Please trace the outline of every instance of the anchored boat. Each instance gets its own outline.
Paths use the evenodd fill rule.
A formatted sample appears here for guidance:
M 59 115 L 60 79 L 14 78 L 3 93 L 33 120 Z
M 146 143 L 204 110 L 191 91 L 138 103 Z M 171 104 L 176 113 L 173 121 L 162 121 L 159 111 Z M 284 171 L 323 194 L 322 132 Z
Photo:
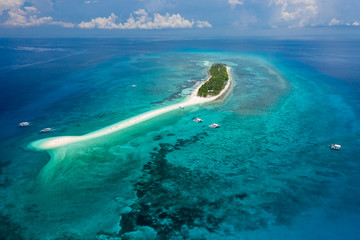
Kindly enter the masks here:
M 333 150 L 340 150 L 341 149 L 341 145 L 335 144 L 333 144 L 329 147 Z
M 52 128 L 45 128 L 41 130 L 40 129 L 40 133 L 45 133 L 50 132 L 56 130 Z
M 193 121 L 199 123 L 199 122 L 203 122 L 203 120 L 199 118 L 194 118 Z
M 218 128 L 221 126 L 218 124 L 214 123 L 210 125 L 209 126 L 209 127 L 214 128 Z
M 19 127 L 26 127 L 30 125 L 30 122 L 21 122 L 20 124 L 19 122 Z

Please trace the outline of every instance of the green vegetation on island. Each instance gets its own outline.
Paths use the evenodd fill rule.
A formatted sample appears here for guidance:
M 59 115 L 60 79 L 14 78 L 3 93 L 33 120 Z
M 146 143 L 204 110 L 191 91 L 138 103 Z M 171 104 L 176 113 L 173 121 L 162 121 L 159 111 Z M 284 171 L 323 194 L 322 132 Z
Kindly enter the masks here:
M 201 86 L 198 92 L 198 96 L 204 97 L 211 96 L 215 96 L 219 94 L 225 86 L 228 80 L 228 76 L 225 64 L 221 64 L 217 63 L 212 65 L 209 71 L 211 78 L 205 83 Z

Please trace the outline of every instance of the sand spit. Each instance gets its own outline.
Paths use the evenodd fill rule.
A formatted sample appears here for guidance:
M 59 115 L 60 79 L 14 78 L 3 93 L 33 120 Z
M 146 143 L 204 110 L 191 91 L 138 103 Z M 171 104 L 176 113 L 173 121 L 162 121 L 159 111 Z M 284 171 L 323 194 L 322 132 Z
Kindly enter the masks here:
M 171 111 L 193 105 L 202 104 L 214 101 L 225 95 L 232 88 L 230 88 L 232 80 L 231 75 L 231 67 L 226 67 L 229 78 L 223 90 L 216 96 L 206 98 L 197 96 L 198 90 L 205 82 L 209 80 L 211 76 L 210 76 L 191 93 L 183 102 L 150 111 L 122 121 L 96 131 L 80 136 L 67 136 L 48 138 L 35 141 L 30 143 L 29 147 L 34 149 L 41 150 L 47 150 L 56 148 L 73 143 L 82 141 L 92 139 L 113 133 L 117 131 L 125 129 L 129 127 L 153 118 Z

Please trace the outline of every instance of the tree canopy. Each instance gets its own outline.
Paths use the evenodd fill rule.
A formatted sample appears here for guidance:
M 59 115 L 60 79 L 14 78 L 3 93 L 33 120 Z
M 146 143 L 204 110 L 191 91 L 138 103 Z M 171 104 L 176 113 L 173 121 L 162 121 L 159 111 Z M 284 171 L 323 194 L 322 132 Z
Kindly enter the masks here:
M 228 80 L 228 75 L 226 69 L 226 65 L 224 64 L 216 63 L 211 66 L 211 67 L 209 71 L 211 78 L 205 83 L 201 86 L 198 92 L 198 96 L 205 97 L 210 96 L 214 96 L 218 95 L 225 86 Z

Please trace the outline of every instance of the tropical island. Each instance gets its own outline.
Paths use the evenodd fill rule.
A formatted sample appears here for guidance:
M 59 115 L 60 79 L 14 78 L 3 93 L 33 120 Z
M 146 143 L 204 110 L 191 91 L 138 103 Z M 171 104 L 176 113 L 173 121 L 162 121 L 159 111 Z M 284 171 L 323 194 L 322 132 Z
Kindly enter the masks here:
M 228 67 L 224 64 L 213 64 L 211 68 L 207 71 L 210 75 L 206 80 L 199 85 L 195 87 L 194 91 L 182 102 L 157 109 L 149 111 L 111 125 L 93 132 L 80 136 L 63 136 L 41 139 L 33 142 L 29 144 L 29 147 L 36 150 L 46 150 L 58 148 L 72 143 L 79 142 L 103 136 L 129 127 L 174 110 L 184 109 L 184 107 L 201 104 L 217 100 L 231 90 L 231 80 L 230 67 Z
M 198 91 L 198 96 L 202 97 L 215 96 L 220 94 L 220 93 L 224 88 L 225 87 L 229 77 L 227 71 L 226 64 L 214 63 L 209 70 L 210 78 L 202 85 Z

